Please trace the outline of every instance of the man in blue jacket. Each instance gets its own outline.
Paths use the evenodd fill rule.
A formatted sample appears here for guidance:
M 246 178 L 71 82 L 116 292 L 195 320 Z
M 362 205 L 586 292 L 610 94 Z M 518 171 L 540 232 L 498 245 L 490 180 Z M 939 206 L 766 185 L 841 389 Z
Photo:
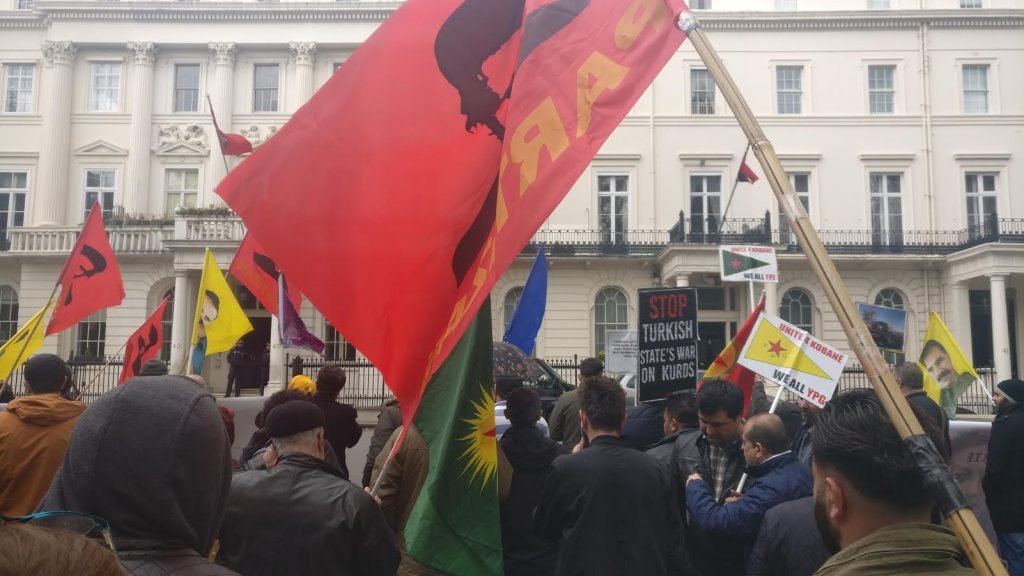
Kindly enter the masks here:
M 774 506 L 784 502 L 810 496 L 813 488 L 813 478 L 807 467 L 801 464 L 790 450 L 790 440 L 781 419 L 773 414 L 760 414 L 750 418 L 743 427 L 742 448 L 747 467 L 747 473 L 752 481 L 742 496 L 736 494 L 721 504 L 716 503 L 709 487 L 699 474 L 692 474 L 687 479 L 686 498 L 691 520 L 705 531 L 721 538 L 728 538 L 742 544 L 748 555 L 751 550 L 765 513 Z

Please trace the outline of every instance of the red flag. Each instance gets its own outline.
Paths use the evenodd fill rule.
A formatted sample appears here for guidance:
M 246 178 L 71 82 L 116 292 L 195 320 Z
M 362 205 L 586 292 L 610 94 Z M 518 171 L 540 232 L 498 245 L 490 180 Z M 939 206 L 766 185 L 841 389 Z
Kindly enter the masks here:
M 737 180 L 740 182 L 754 183 L 759 180 L 758 176 L 743 160 L 741 162 L 737 176 Z
M 759 317 L 765 309 L 765 297 L 763 293 L 758 304 L 743 325 L 736 333 L 732 339 L 710 364 L 697 388 L 706 381 L 718 379 L 724 379 L 736 385 L 742 390 L 744 398 L 744 415 L 749 408 L 755 376 L 753 372 L 738 363 L 739 354 L 743 349 Z
M 266 143 L 222 182 L 217 191 L 241 217 L 290 279 L 345 336 L 379 368 L 399 400 L 408 423 L 430 376 L 447 356 L 498 279 L 588 165 L 596 152 L 685 39 L 673 21 L 685 5 L 677 0 L 412 0 L 402 5 L 345 63 L 345 74 L 335 75 Z
M 252 235 L 247 233 L 238 249 L 229 269 L 229 273 L 242 283 L 257 299 L 263 307 L 274 315 L 278 315 L 278 276 L 279 268 L 275 262 L 258 243 Z M 288 298 L 297 311 L 301 305 L 301 293 L 290 281 L 287 285 Z
M 70 327 L 98 310 L 118 305 L 124 300 L 125 293 L 120 270 L 103 224 L 100 204 L 96 201 L 87 217 L 77 241 L 66 262 L 58 280 L 61 289 L 61 293 L 45 334 L 49 336 Z
M 225 133 L 220 129 L 211 102 L 207 96 L 209 108 L 221 151 L 223 156 L 239 156 L 243 154 L 251 153 L 253 150 L 252 144 L 243 136 L 239 134 Z
M 121 385 L 130 378 L 137 376 L 145 362 L 156 357 L 160 351 L 163 344 L 163 317 L 169 300 L 166 296 L 153 313 L 140 328 L 133 333 L 129 338 L 126 345 L 124 359 L 124 365 L 117 384 Z

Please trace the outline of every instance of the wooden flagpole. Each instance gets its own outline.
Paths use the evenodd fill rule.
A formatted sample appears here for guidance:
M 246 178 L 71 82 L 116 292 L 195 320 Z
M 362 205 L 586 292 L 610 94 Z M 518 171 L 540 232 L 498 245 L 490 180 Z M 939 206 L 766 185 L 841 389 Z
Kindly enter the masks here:
M 122 346 L 114 355 L 110 356 L 108 360 L 86 385 L 80 390 L 76 400 L 80 400 L 84 397 L 85 393 L 92 385 L 108 368 L 116 357 L 123 352 L 127 345 L 128 341 L 126 341 Z
M 884 359 L 874 343 L 821 240 L 794 192 L 774 149 L 718 55 L 705 36 L 696 15 L 688 10 L 678 15 L 677 26 L 682 29 L 701 58 L 743 130 L 788 221 L 791 229 L 825 293 L 847 337 L 852 350 L 856 355 L 901 439 L 915 450 L 915 459 L 922 468 L 928 468 L 926 477 L 929 488 L 963 546 L 975 570 L 981 575 L 1007 575 L 1006 570 L 954 480 L 950 471 L 927 436 L 898 387 Z

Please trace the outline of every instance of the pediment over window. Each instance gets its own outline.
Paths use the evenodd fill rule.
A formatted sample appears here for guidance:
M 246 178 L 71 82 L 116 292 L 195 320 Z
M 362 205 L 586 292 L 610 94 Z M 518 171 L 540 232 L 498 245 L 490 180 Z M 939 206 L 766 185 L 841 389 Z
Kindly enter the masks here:
M 207 157 L 209 154 L 209 149 L 201 145 L 183 141 L 165 144 L 154 149 L 154 154 L 159 157 Z
M 115 156 L 128 156 L 128 150 L 101 139 L 85 145 L 76 149 L 73 155 L 80 156 L 102 156 L 106 157 Z

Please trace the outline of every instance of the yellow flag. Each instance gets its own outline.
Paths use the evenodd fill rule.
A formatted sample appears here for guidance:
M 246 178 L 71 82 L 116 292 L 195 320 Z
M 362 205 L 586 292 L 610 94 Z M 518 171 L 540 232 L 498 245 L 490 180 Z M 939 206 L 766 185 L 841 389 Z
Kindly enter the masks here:
M 925 390 L 932 399 L 937 402 L 951 418 L 955 413 L 957 398 L 978 379 L 976 372 L 938 314 L 931 311 L 925 336 L 923 349 L 918 363 L 924 375 Z
M 775 326 L 767 321 L 762 321 L 755 332 L 752 342 L 746 353 L 747 358 L 781 368 L 785 368 L 823 378 L 830 378 L 829 374 L 820 367 L 800 349 L 800 345 L 795 343 Z
M 191 341 L 192 346 L 196 346 L 202 337 L 206 337 L 205 356 L 230 350 L 242 336 L 253 330 L 251 323 L 238 302 L 211 252 L 207 249 L 205 255 L 203 272 L 198 292 L 198 298 Z
M 22 364 L 43 345 L 45 334 L 45 329 L 42 325 L 44 317 L 52 304 L 52 300 L 34 314 L 25 325 L 20 328 L 0 349 L 0 380 L 6 380 L 14 370 Z

